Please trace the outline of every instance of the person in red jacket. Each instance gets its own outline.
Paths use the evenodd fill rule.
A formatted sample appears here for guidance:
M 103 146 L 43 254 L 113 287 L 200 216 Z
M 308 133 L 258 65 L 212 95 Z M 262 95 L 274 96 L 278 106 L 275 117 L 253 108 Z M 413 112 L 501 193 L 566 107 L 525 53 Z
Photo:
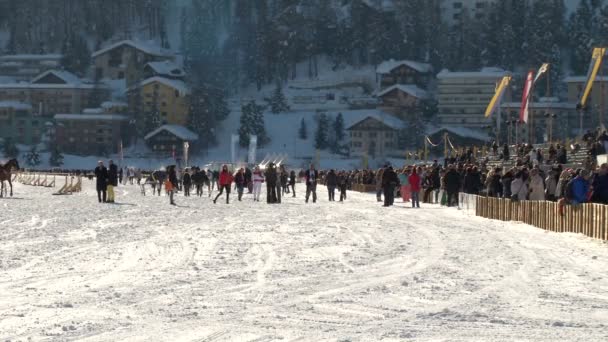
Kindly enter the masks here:
M 418 175 L 416 167 L 414 167 L 412 173 L 408 178 L 409 183 L 411 188 L 411 193 L 412 207 L 415 208 L 420 208 L 419 199 L 419 195 L 421 188 L 421 180 L 419 175 Z
M 216 203 L 218 198 L 223 194 L 224 190 L 226 191 L 226 204 L 229 204 L 229 197 L 230 193 L 231 185 L 234 179 L 233 175 L 229 172 L 227 165 L 223 165 L 221 173 L 220 171 L 219 180 L 219 188 L 220 192 L 218 194 L 215 198 L 213 202 Z

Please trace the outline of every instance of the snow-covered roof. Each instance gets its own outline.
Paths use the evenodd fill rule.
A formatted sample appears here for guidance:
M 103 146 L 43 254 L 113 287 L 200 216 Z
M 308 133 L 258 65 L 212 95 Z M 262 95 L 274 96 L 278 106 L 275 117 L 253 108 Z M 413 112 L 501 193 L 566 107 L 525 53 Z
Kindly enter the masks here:
M 405 127 L 405 123 L 401 120 L 391 114 L 382 111 L 374 110 L 362 110 L 360 111 L 356 111 L 350 112 L 343 114 L 346 129 L 349 130 L 356 125 L 361 122 L 368 118 L 372 118 L 392 128 L 397 130 L 401 129 Z
M 101 108 L 105 109 L 109 109 L 117 107 L 127 107 L 128 105 L 128 104 L 124 102 L 114 101 L 106 101 L 101 104 Z
M 379 74 L 387 74 L 394 70 L 394 69 L 403 65 L 407 66 L 419 72 L 424 73 L 432 72 L 433 68 L 430 64 L 413 61 L 407 60 L 401 60 L 397 61 L 392 59 L 391 60 L 385 61 L 378 65 L 375 71 Z
M 17 101 L 0 101 L 0 108 L 10 108 L 18 110 L 31 110 L 32 106 L 29 104 Z
M 480 131 L 464 127 L 458 126 L 451 126 L 443 125 L 445 126 L 433 127 L 428 127 L 426 131 L 427 135 L 432 135 L 443 130 L 450 132 L 459 136 L 464 137 L 471 138 L 483 141 L 489 141 L 489 136 L 487 132 Z
M 0 88 L 5 89 L 91 89 L 95 88 L 95 84 L 87 84 L 83 83 L 77 84 L 32 84 L 28 82 L 22 82 L 18 83 L 0 83 Z
M 183 69 L 175 63 L 170 61 L 158 61 L 156 62 L 149 62 L 147 65 L 155 72 L 160 75 L 176 77 L 184 77 L 185 73 Z
M 104 109 L 102 108 L 85 108 L 83 111 L 84 114 L 102 114 L 104 113 Z
M 479 71 L 461 72 L 452 72 L 447 69 L 443 69 L 437 76 L 438 79 L 461 78 L 500 78 L 509 75 L 511 73 L 500 68 L 490 67 L 486 67 Z
M 147 140 L 151 138 L 156 135 L 162 131 L 167 131 L 181 139 L 191 141 L 198 140 L 198 135 L 190 130 L 183 126 L 177 125 L 163 125 L 145 136 L 144 139 Z
M 33 79 L 32 79 L 31 83 L 36 83 L 40 80 L 49 75 L 52 74 L 64 81 L 67 84 L 71 84 L 75 85 L 83 83 L 82 82 L 82 81 L 79 77 L 72 73 L 64 70 L 48 70 L 39 75 Z
M 583 83 L 587 82 L 587 76 L 570 76 L 565 78 L 564 77 L 564 82 L 569 83 Z M 595 82 L 607 82 L 608 80 L 608 76 L 597 76 L 595 80 Z
M 56 114 L 54 117 L 55 120 L 91 120 L 114 121 L 124 121 L 128 120 L 128 117 L 123 115 L 109 114 Z
M 110 45 L 97 51 L 92 54 L 92 57 L 96 57 L 100 55 L 104 54 L 116 48 L 126 45 L 141 51 L 150 55 L 158 56 L 163 57 L 168 57 L 172 55 L 171 51 L 164 49 L 158 45 L 154 42 L 144 42 L 129 40 L 123 40 Z
M 420 99 L 424 99 L 428 97 L 428 93 L 424 90 L 412 84 L 396 84 L 385 89 L 376 94 L 379 98 L 387 94 L 396 89 L 406 93 L 410 95 Z
M 186 83 L 180 80 L 175 80 L 162 77 L 158 76 L 155 76 L 142 81 L 139 86 L 144 86 L 156 82 L 158 82 L 175 89 L 179 91 L 180 93 L 185 94 L 190 94 L 190 89 Z
M 6 61 L 27 60 L 59 60 L 64 56 L 61 54 L 18 54 L 16 55 L 4 55 L 0 56 L 0 61 Z

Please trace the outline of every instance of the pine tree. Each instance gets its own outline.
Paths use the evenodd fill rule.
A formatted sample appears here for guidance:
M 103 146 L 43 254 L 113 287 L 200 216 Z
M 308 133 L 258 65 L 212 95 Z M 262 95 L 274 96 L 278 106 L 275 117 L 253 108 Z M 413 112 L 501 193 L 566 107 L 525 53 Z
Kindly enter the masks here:
M 569 40 L 571 43 L 571 69 L 577 74 L 585 74 L 591 55 L 592 43 L 592 14 L 591 7 L 588 0 L 581 0 L 577 8 L 576 12 L 572 14 L 569 23 Z
M 315 136 L 315 148 L 321 150 L 328 148 L 328 139 L 329 119 L 325 113 L 321 113 L 319 116 L 317 130 Z
M 281 113 L 288 112 L 290 109 L 285 96 L 280 85 L 281 84 L 277 84 L 272 96 L 270 99 L 266 99 L 266 101 L 269 105 L 273 114 L 277 114 Z
M 341 143 L 344 139 L 345 135 L 344 129 L 345 129 L 344 125 L 344 121 L 342 113 L 338 113 L 338 114 L 335 119 L 333 124 L 334 136 L 336 144 L 337 144 Z
M 199 139 L 196 144 L 206 147 L 212 146 L 217 143 L 216 129 L 220 122 L 224 120 L 228 116 L 229 112 L 228 106 L 225 100 L 225 93 L 220 89 L 203 84 L 199 84 L 194 86 L 192 90 L 189 121 L 188 126 L 191 130 L 199 135 Z
M 15 144 L 11 138 L 5 138 L 4 141 L 3 147 L 4 157 L 7 158 L 17 158 L 19 154 L 19 152 Z
M 63 45 L 62 50 L 63 58 L 62 56 L 61 64 L 64 69 L 74 73 L 81 77 L 85 76 L 87 70 L 91 62 L 91 53 L 88 47 L 87 42 L 81 35 L 76 34 L 66 39 Z
M 30 150 L 26 155 L 26 164 L 31 167 L 35 167 L 39 165 L 40 165 L 41 161 L 40 160 L 40 156 L 35 145 L 33 145 Z
M 303 117 L 300 123 L 300 126 L 298 134 L 300 139 L 305 140 L 308 138 L 307 127 L 306 123 L 304 118 Z
M 51 149 L 51 153 L 49 157 L 49 164 L 54 167 L 58 167 L 62 166 L 64 161 L 64 157 L 59 148 L 56 144 L 54 144 Z
M 240 120 L 239 137 L 239 142 L 242 147 L 247 147 L 249 143 L 251 135 L 256 135 L 258 140 L 258 145 L 262 146 L 268 143 L 270 140 L 265 131 L 264 116 L 263 111 L 264 107 L 255 103 L 255 101 L 252 101 L 242 107 L 242 112 Z

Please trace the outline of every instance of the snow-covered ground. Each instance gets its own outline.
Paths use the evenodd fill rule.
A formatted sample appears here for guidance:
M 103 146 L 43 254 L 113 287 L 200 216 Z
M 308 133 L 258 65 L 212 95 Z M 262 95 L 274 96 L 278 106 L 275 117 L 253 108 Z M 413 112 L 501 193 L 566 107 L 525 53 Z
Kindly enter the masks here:
M 461 211 L 428 205 L 418 211 L 399 205 L 383 209 L 372 195 L 350 193 L 347 203 L 328 203 L 322 188 L 319 203 L 304 205 L 299 184 L 297 199 L 287 198 L 281 206 L 253 203 L 248 195 L 243 202 L 214 205 L 209 198 L 177 198 L 178 207 L 169 207 L 167 197 L 142 197 L 137 186 L 120 187 L 117 193 L 118 204 L 97 204 L 92 181 L 85 180 L 83 193 L 67 196 L 51 196 L 53 190 L 16 185 L 14 199 L 0 199 L 0 340 L 18 341 L 452 341 L 608 341 L 608 249 L 606 244 L 577 235 L 551 233 L 520 224 L 510 224 L 467 216 Z

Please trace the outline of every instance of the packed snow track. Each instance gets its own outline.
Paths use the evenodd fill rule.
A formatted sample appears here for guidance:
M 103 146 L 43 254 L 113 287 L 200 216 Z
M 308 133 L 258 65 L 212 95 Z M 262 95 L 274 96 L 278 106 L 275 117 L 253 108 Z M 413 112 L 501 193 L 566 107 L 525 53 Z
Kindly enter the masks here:
M 208 197 L 175 198 L 179 207 L 170 207 L 166 196 L 142 196 L 137 186 L 119 187 L 116 204 L 97 204 L 93 181 L 85 180 L 83 192 L 68 196 L 52 196 L 53 190 L 15 185 L 15 198 L 0 200 L 0 337 L 2 341 L 339 341 L 608 341 L 608 245 L 579 235 L 550 233 L 521 224 L 512 224 L 467 216 L 461 211 L 430 205 L 416 211 L 401 203 L 387 209 L 376 203 L 374 195 L 350 193 L 346 203 L 328 203 L 324 188 L 319 189 L 320 202 L 305 205 L 300 184 L 297 198 L 287 197 L 280 206 L 253 202 L 250 195 L 227 206 L 221 198 L 215 206 Z

